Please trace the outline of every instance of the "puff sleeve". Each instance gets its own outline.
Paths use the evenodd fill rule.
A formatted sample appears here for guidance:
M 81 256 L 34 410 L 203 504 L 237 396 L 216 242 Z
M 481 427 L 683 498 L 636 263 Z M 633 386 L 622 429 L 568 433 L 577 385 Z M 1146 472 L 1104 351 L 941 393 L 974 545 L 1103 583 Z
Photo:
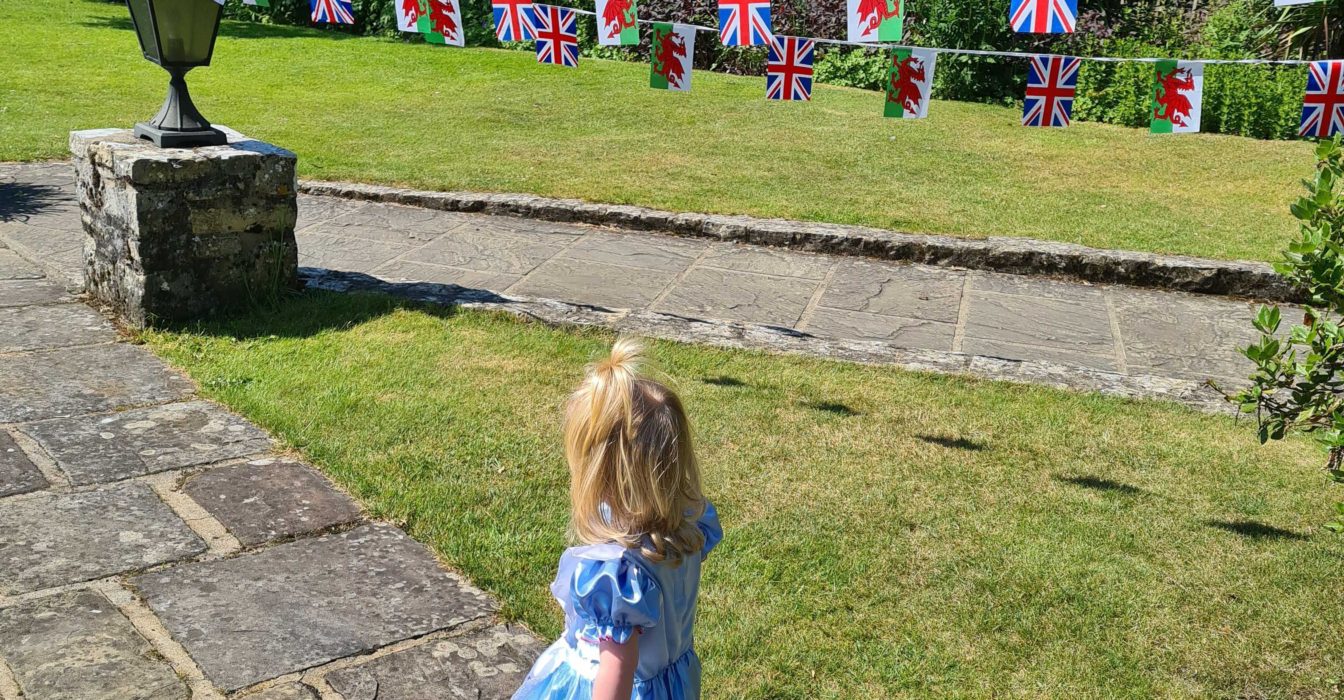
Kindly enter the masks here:
M 636 628 L 651 628 L 657 625 L 661 614 L 662 593 L 656 578 L 624 554 L 612 559 L 581 559 L 575 569 L 571 584 L 571 599 L 580 623 L 578 636 L 595 641 L 606 639 L 622 644 L 628 641 Z
M 723 531 L 714 505 L 706 500 L 706 508 L 704 513 L 696 523 L 704 536 L 704 544 L 702 550 L 702 560 L 707 557 L 710 552 L 723 538 Z

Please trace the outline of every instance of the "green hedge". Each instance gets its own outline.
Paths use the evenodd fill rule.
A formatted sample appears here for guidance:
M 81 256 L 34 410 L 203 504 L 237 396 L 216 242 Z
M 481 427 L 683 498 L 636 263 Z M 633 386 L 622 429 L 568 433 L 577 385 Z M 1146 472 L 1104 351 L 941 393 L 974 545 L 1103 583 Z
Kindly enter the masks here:
M 1202 15 L 1191 15 L 1187 5 L 1154 0 L 1135 3 L 1116 0 L 1093 0 L 1102 8 L 1081 16 L 1077 34 L 1061 37 L 1015 34 L 1007 25 L 1008 0 L 907 0 L 907 40 L 916 45 L 1135 57 L 1245 58 L 1259 35 L 1253 19 L 1273 0 L 1218 0 Z M 1269 139 L 1295 138 L 1306 79 L 1304 67 L 1207 65 L 1205 71 L 1202 131 Z M 1080 73 L 1074 119 L 1145 128 L 1148 124 L 1148 97 L 1152 79 L 1152 64 L 1085 63 Z M 942 55 L 935 73 L 936 98 L 1020 105 L 1027 69 L 1022 59 Z M 886 76 L 886 58 L 880 51 L 822 46 L 817 53 L 816 75 L 819 82 L 881 90 Z M 844 37 L 845 0 L 773 0 L 774 27 L 778 33 L 825 37 Z M 766 53 L 759 49 L 729 49 L 708 38 L 696 42 L 696 67 L 735 73 L 761 74 Z M 394 0 L 353 0 L 355 26 L 329 25 L 333 31 L 370 35 L 401 36 L 404 41 L 420 41 L 419 36 L 396 33 Z M 641 16 L 715 27 L 716 0 L 642 0 Z M 273 0 L 271 9 L 255 8 L 230 0 L 227 13 L 240 19 L 298 25 L 309 25 L 308 0 Z M 461 0 L 469 45 L 498 46 L 493 33 L 489 0 Z M 579 27 L 584 55 L 623 60 L 647 61 L 647 45 L 632 50 L 597 47 L 592 17 L 582 17 Z M 564 2 L 590 10 L 590 3 Z

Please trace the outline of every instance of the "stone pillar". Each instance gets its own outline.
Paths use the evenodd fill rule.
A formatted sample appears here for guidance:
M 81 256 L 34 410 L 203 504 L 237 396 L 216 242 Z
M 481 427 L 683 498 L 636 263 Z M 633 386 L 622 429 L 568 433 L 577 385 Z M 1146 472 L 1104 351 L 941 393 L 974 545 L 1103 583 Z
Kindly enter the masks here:
M 297 215 L 295 154 L 225 128 L 227 145 L 187 149 L 162 149 L 133 137 L 130 130 L 112 129 L 71 132 L 70 145 L 77 173 L 78 196 L 86 238 L 84 251 L 86 292 L 114 308 L 129 325 L 142 327 L 160 322 L 193 319 L 267 299 L 297 285 L 297 256 L 294 228 Z

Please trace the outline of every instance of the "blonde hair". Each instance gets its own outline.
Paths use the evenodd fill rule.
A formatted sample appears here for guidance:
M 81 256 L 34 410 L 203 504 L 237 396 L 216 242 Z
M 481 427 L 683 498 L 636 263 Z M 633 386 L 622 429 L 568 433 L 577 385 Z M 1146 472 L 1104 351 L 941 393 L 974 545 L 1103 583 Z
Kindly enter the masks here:
M 675 564 L 703 547 L 704 537 L 696 523 L 705 510 L 698 464 L 693 450 L 689 422 L 678 395 L 662 384 L 639 374 L 642 346 L 632 339 L 618 339 L 608 358 L 588 367 L 587 376 L 570 397 L 565 412 L 564 445 L 571 476 L 572 533 L 581 543 L 616 542 L 628 548 L 638 548 L 649 561 L 668 561 Z

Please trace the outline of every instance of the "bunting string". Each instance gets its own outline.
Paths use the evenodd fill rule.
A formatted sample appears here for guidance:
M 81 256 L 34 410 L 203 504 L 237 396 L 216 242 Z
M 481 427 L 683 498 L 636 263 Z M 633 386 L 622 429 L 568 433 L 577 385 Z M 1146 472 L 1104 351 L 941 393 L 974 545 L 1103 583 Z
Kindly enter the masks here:
M 941 54 L 1028 59 L 1039 56 L 1056 57 L 1065 55 L 1036 52 L 985 50 L 933 47 L 923 47 L 911 45 L 879 42 L 855 42 L 846 40 L 800 37 L 821 44 L 852 47 L 875 50 L 916 49 Z M 1307 59 L 1205 59 L 1193 58 L 1180 60 L 1211 65 L 1309 65 L 1315 61 Z M 1071 56 L 1084 61 L 1103 63 L 1138 63 L 1155 64 L 1171 58 L 1143 57 Z M 670 23 L 719 36 L 719 28 L 678 22 L 663 22 L 640 18 L 635 21 L 640 24 Z M 578 14 L 596 17 L 597 12 L 578 8 L 567 8 Z

